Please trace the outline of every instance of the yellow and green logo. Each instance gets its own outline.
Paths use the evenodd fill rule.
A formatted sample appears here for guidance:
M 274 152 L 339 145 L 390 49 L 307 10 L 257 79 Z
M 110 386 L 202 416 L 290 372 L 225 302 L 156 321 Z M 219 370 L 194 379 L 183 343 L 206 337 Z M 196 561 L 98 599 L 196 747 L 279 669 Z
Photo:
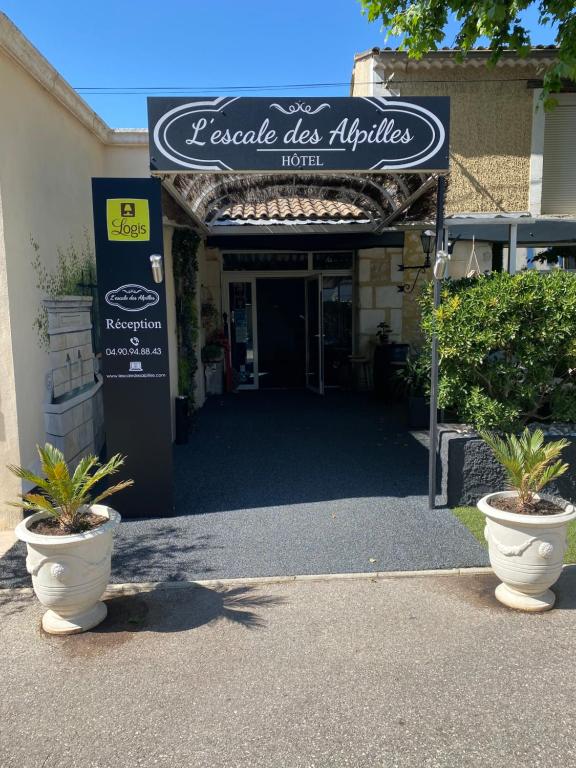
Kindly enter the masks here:
M 149 205 L 147 199 L 106 199 L 107 229 L 109 241 L 122 241 L 126 242 L 137 241 L 150 241 L 150 226 Z

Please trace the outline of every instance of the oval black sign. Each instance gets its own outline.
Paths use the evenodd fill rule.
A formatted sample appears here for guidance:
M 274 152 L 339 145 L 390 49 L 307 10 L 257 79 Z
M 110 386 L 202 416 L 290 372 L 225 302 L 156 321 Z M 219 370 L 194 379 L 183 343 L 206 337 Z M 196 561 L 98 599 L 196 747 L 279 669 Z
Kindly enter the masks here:
M 449 101 L 448 97 L 410 98 L 357 97 L 343 98 L 280 99 L 235 97 L 174 99 L 153 97 L 148 99 L 151 169 L 158 171 L 314 171 L 355 170 L 359 171 L 448 170 L 448 143 Z
M 132 312 L 141 311 L 149 307 L 156 305 L 159 301 L 159 294 L 155 291 L 138 284 L 126 284 L 109 291 L 105 295 L 105 300 L 108 305 L 124 310 Z

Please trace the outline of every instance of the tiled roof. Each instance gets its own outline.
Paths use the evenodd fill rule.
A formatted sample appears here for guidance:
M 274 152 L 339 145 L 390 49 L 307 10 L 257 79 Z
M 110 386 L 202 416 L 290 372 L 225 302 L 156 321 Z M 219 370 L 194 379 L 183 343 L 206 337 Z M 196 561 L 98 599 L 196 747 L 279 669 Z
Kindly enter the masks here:
M 550 51 L 557 51 L 558 47 L 552 44 L 550 45 L 543 45 L 541 44 L 530 47 L 530 52 L 545 50 Z M 460 51 L 461 49 L 457 47 L 443 46 L 434 51 L 429 51 L 424 55 L 430 55 L 439 52 L 451 52 L 455 53 Z M 404 49 L 385 46 L 381 48 L 375 47 L 371 49 L 373 53 L 388 52 L 405 52 Z M 472 53 L 480 51 L 485 52 L 492 52 L 491 48 L 483 46 L 478 46 L 471 49 L 468 53 Z M 504 49 L 505 54 L 519 55 L 514 51 Z
M 461 52 L 459 48 L 444 47 L 427 52 L 419 59 L 410 58 L 407 51 L 402 49 L 389 47 L 381 48 L 376 47 L 355 55 L 355 61 L 375 57 L 378 61 L 390 64 L 402 64 L 413 69 L 427 69 L 433 67 L 483 67 L 493 53 L 492 49 L 479 46 L 466 52 L 463 60 L 459 62 L 458 57 Z M 516 51 L 508 49 L 503 50 L 497 63 L 497 67 L 517 67 L 521 68 L 532 67 L 538 64 L 545 65 L 556 60 L 558 53 L 558 48 L 553 45 L 540 45 L 532 47 L 522 58 Z
M 348 202 L 316 198 L 288 197 L 277 197 L 261 202 L 248 202 L 232 204 L 221 212 L 216 222 L 239 222 L 249 220 L 266 222 L 271 221 L 306 221 L 310 222 L 345 221 L 368 221 L 369 217 L 360 207 Z

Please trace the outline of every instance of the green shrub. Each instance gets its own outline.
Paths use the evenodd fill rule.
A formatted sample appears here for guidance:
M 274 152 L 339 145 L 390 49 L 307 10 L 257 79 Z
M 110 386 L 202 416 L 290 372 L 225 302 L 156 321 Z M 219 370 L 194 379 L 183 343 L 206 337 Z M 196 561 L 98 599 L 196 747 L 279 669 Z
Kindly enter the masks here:
M 80 295 L 84 294 L 83 284 L 96 280 L 96 266 L 94 252 L 88 231 L 84 229 L 84 241 L 79 247 L 71 240 L 66 249 L 57 248 L 57 259 L 55 265 L 48 268 L 41 253 L 39 243 L 30 235 L 30 242 L 32 249 L 32 267 L 36 276 L 36 286 L 42 299 L 52 299 L 59 296 Z M 49 350 L 48 321 L 47 312 L 43 305 L 39 305 L 33 325 L 36 330 L 40 347 Z
M 543 274 L 532 270 L 512 276 L 504 273 L 444 282 L 441 307 L 434 312 L 431 285 L 426 288 L 421 298 L 423 329 L 429 345 L 434 326 L 438 335 L 440 364 L 439 405 L 456 411 L 458 418 L 480 429 L 516 430 L 530 421 L 576 421 L 576 403 L 574 397 L 576 376 L 576 275 L 562 271 Z

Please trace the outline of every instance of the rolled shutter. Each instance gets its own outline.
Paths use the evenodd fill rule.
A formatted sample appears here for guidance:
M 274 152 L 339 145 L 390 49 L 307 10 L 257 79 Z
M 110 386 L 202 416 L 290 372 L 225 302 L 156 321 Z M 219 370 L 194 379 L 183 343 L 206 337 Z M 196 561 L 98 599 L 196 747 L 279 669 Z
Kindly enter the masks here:
M 546 214 L 576 214 L 576 94 L 559 94 L 557 98 L 559 103 L 553 111 L 546 113 L 545 124 L 541 213 Z

